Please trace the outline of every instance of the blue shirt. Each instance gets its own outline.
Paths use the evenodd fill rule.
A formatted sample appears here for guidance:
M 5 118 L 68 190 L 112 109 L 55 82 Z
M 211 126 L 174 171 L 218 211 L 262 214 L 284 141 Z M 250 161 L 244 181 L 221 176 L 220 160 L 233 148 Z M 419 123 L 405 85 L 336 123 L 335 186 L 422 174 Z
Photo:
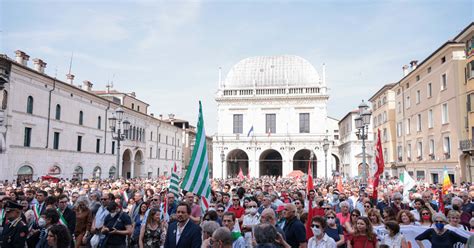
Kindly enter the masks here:
M 285 226 L 283 230 L 284 230 L 287 243 L 293 248 L 298 248 L 301 242 L 302 243 L 306 243 L 306 231 L 305 227 L 302 222 L 295 217 L 291 220 L 287 221 Z

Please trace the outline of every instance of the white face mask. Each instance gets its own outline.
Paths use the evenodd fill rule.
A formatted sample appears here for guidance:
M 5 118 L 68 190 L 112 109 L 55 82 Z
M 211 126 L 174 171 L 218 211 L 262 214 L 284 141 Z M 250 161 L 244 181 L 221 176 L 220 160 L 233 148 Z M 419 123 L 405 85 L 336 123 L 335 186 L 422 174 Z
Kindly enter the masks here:
M 319 236 L 321 233 L 321 229 L 314 227 L 312 229 L 314 236 Z
M 331 218 L 333 219 L 327 219 L 328 224 L 332 224 L 331 225 L 335 223 L 335 219 Z
M 257 208 L 253 207 L 249 209 L 248 209 L 250 214 L 253 215 L 255 215 L 257 212 Z
M 117 213 L 115 212 L 111 213 L 110 212 L 111 217 L 115 217 Z
M 38 221 L 39 228 L 40 226 L 41 228 L 46 226 L 46 222 L 44 218 L 40 218 Z

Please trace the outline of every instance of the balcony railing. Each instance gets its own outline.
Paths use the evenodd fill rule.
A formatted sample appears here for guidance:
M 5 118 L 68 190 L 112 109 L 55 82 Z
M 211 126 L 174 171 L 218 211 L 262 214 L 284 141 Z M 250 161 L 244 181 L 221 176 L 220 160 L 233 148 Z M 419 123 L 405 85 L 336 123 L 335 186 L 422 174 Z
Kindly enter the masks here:
M 461 140 L 460 143 L 460 148 L 463 152 L 465 151 L 469 151 L 474 150 L 474 140 L 469 139 L 467 140 Z

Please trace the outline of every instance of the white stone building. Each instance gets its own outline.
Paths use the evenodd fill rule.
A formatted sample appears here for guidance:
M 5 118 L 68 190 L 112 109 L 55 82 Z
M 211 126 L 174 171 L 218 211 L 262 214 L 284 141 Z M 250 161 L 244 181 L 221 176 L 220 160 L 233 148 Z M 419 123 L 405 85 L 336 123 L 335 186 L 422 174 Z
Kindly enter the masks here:
M 0 56 L 0 83 L 2 106 L 0 113 L 0 169 L 1 167 L 0 180 L 33 179 L 46 175 L 64 178 L 105 178 L 114 176 L 117 166 L 117 141 L 113 140 L 109 120 L 118 107 L 124 109 L 124 118 L 130 122 L 130 127 L 125 140 L 121 142 L 119 175 L 125 177 L 149 177 L 168 174 L 174 162 L 181 168 L 182 164 L 181 139 L 181 129 L 154 117 L 147 113 L 148 104 L 136 99 L 134 94 L 123 94 L 121 98 L 109 95 L 102 97 L 100 92 L 92 92 L 92 83 L 85 80 L 82 86 L 73 85 L 74 75 L 67 75 L 67 82 L 48 76 L 45 72 L 46 63 L 39 59 L 34 59 L 34 69 L 27 66 L 29 56 L 21 51 L 16 51 L 16 59 L 12 60 L 5 55 Z M 131 106 L 142 106 L 141 110 Z
M 297 56 L 264 56 L 247 58 L 237 63 L 228 73 L 224 81 L 219 78 L 219 85 L 216 97 L 218 108 L 218 129 L 213 141 L 213 177 L 217 178 L 237 175 L 241 168 L 244 174 L 256 177 L 267 175 L 285 176 L 294 170 L 300 170 L 306 173 L 310 162 L 316 169 L 313 173 L 318 177 L 331 177 L 332 173 L 339 170 L 339 158 L 337 144 L 334 138 L 338 138 L 338 121 L 327 116 L 327 102 L 329 97 L 325 80 L 325 70 L 323 65 L 321 78 L 313 66 L 306 60 Z M 327 167 L 326 173 L 326 160 L 323 144 L 324 138 L 328 138 Z

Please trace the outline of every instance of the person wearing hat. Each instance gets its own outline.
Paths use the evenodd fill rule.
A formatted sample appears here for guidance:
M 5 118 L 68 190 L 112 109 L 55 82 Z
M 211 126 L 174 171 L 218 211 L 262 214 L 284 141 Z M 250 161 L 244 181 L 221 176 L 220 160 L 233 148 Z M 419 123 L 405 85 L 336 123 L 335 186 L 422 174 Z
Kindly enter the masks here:
M 7 248 L 12 247 L 24 248 L 28 232 L 28 228 L 25 222 L 22 221 L 21 214 L 21 209 L 24 207 L 12 201 L 8 201 L 5 206 L 5 209 L 7 221 L 4 227 L 2 234 L 2 243 L 1 247 Z

